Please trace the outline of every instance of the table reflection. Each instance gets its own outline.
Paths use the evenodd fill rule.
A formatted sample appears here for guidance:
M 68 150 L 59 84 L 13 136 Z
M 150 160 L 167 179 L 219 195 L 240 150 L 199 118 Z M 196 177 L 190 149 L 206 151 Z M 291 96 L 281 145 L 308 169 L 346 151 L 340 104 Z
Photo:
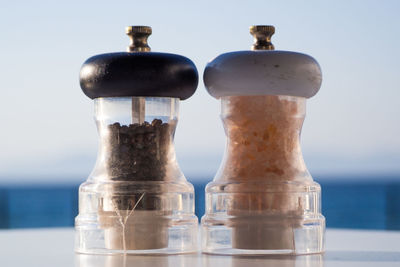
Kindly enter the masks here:
M 273 266 L 286 267 L 324 267 L 323 260 L 323 255 L 316 254 L 314 255 L 290 256 L 279 255 L 258 257 L 232 257 L 231 260 L 232 263 L 228 266 L 237 267 L 246 267 L 250 266 L 259 267 Z M 214 266 L 211 262 L 210 264 L 205 266 Z
M 76 267 L 126 267 L 130 266 L 139 267 L 152 267 L 156 266 L 175 267 L 208 267 L 221 266 L 226 267 L 230 266 L 235 267 L 250 267 L 248 266 L 261 267 L 272 266 L 277 267 L 281 266 L 286 267 L 323 267 L 323 255 L 284 256 L 271 256 L 261 257 L 239 256 L 222 256 L 202 254 L 166 255 L 90 255 L 76 254 Z
M 191 266 L 189 267 L 202 266 L 197 263 L 201 260 L 200 259 L 197 254 L 177 255 L 111 255 L 92 255 L 76 254 L 76 267 L 126 267 L 130 266 L 139 267 L 148 267 L 163 266 L 167 267 L 171 266 L 176 267 Z

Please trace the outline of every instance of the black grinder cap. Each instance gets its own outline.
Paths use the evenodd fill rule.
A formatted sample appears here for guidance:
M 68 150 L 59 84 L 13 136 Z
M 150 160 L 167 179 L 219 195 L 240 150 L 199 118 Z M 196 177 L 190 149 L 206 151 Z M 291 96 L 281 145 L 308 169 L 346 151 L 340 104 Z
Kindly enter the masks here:
M 189 59 L 183 56 L 167 53 L 160 53 L 150 52 L 150 48 L 147 44 L 147 38 L 152 32 L 151 27 L 145 26 L 131 26 L 126 28 L 126 32 L 132 41 L 127 52 L 107 53 L 94 56 L 86 60 L 81 68 L 80 75 L 80 85 L 84 93 L 91 99 L 102 97 L 127 97 L 131 96 L 154 97 L 172 97 L 184 100 L 193 95 L 196 90 L 198 83 L 198 72 L 193 62 Z

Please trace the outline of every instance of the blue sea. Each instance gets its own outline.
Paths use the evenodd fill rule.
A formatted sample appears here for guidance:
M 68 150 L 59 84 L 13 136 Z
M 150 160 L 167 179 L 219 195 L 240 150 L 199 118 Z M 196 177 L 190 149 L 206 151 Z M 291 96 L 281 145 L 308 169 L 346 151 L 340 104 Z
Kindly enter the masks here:
M 351 176 L 338 179 L 328 177 L 318 180 L 322 187 L 322 213 L 326 217 L 327 227 L 336 228 L 400 230 L 400 174 L 382 177 L 355 177 Z M 73 183 L 67 184 L 4 184 L 0 185 L 0 228 L 26 228 L 49 227 L 60 227 L 73 226 L 74 218 L 78 212 L 78 184 Z M 208 181 L 193 179 L 196 199 L 196 214 L 200 219 L 204 212 L 204 189 Z

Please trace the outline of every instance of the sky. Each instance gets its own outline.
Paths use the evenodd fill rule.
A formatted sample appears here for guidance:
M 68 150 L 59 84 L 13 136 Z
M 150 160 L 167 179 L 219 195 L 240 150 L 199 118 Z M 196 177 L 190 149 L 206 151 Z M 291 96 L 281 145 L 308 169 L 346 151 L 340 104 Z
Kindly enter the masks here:
M 323 71 L 323 82 L 319 93 L 307 101 L 307 115 L 302 132 L 302 149 L 307 166 L 314 177 L 355 175 L 376 177 L 393 174 L 400 176 L 400 90 L 399 86 L 400 38 L 400 1 L 157 1 L 71 1 L 1 1 L 0 14 L 0 77 L 1 81 L 0 116 L 0 182 L 17 180 L 62 182 L 67 181 L 84 181 L 93 167 L 97 153 L 98 139 L 93 117 L 93 102 L 82 93 L 79 84 L 79 70 L 84 61 L 95 54 L 124 51 L 129 42 L 124 30 L 127 25 L 149 25 L 154 29 L 149 41 L 152 51 L 175 53 L 189 57 L 197 66 L 200 78 L 197 91 L 193 97 L 181 103 L 180 118 L 175 138 L 178 161 L 186 176 L 195 179 L 212 180 L 224 154 L 225 137 L 219 116 L 221 103 L 206 93 L 202 80 L 203 71 L 207 63 L 221 53 L 250 49 L 252 42 L 248 26 L 259 24 L 275 25 L 276 32 L 272 39 L 276 49 L 306 53 L 317 59 Z

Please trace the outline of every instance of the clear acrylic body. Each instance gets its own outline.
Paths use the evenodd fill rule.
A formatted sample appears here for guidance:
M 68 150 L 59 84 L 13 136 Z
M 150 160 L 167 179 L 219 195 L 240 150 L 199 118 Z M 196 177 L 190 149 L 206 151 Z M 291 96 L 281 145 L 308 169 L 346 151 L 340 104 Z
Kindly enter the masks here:
M 105 254 L 120 253 L 143 254 L 163 254 L 192 252 L 197 250 L 197 218 L 194 214 L 194 190 L 192 185 L 187 182 L 177 163 L 173 143 L 174 133 L 178 119 L 179 99 L 155 97 L 117 97 L 95 99 L 95 118 L 100 137 L 99 153 L 95 167 L 87 181 L 79 187 L 79 215 L 75 218 L 76 238 L 75 251 L 82 253 Z
M 264 95 L 266 96 L 230 96 L 221 98 L 222 110 L 221 115 L 227 137 L 227 143 L 224 158 L 219 170 L 213 181 L 206 186 L 206 213 L 202 219 L 202 252 L 220 254 L 246 254 L 250 255 L 271 254 L 300 254 L 319 253 L 324 250 L 324 242 L 325 220 L 321 213 L 321 205 L 320 186 L 313 181 L 304 163 L 300 146 L 300 134 L 305 115 L 306 98 L 300 97 Z

